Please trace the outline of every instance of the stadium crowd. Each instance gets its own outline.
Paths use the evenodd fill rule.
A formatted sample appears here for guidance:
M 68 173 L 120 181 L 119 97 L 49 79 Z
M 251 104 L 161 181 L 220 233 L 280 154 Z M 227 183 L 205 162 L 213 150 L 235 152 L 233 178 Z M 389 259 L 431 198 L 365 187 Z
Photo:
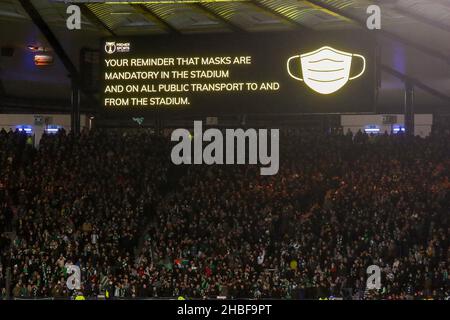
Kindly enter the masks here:
M 449 296 L 450 135 L 448 131 L 436 133 L 426 138 L 399 135 L 333 134 L 311 131 L 292 134 L 284 133 L 280 140 L 280 171 L 275 176 L 260 176 L 258 167 L 253 165 L 179 166 L 170 165 L 170 140 L 141 131 L 128 132 L 92 130 L 75 137 L 64 132 L 43 137 L 38 149 L 29 146 L 22 134 L 2 131 L 0 135 L 0 202 L 2 210 L 0 218 L 0 291 L 6 296 L 6 267 L 11 266 L 9 295 L 17 298 L 44 297 L 64 298 L 74 293 L 66 287 L 68 265 L 75 264 L 81 268 L 81 290 L 85 296 L 104 295 L 108 298 L 163 297 L 209 298 L 213 297 L 311 299 L 334 297 L 361 299 L 443 299 Z M 366 290 L 367 268 L 370 264 L 381 267 L 381 289 Z

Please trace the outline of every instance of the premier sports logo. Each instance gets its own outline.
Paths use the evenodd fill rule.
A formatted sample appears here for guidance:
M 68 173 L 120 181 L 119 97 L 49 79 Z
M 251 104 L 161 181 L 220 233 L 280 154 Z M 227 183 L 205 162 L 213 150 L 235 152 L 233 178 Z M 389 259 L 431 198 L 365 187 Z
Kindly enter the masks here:
M 126 53 L 130 52 L 130 50 L 131 44 L 128 42 L 121 42 L 123 43 L 115 42 L 106 42 L 105 45 L 105 52 L 109 54 L 118 53 Z
M 106 42 L 105 47 L 105 52 L 109 54 L 112 54 L 116 52 L 116 43 L 114 42 Z

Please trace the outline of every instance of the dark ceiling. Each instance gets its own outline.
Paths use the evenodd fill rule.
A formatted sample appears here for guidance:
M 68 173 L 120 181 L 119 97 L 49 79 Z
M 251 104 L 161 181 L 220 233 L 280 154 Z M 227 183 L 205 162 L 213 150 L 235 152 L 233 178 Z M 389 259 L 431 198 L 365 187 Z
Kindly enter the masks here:
M 109 0 L 107 4 L 96 1 L 65 1 L 70 2 L 82 2 L 82 30 L 70 31 L 66 28 L 66 9 L 68 5 L 62 1 L 48 0 L 0 0 L 0 47 L 13 47 L 15 52 L 12 57 L 0 57 L 0 94 L 3 104 L 12 103 L 26 105 L 28 101 L 48 101 L 48 105 L 69 103 L 70 99 L 70 82 L 67 67 L 58 55 L 54 65 L 47 68 L 34 68 L 32 54 L 27 48 L 28 44 L 55 50 L 29 15 L 30 6 L 36 10 L 62 47 L 71 63 L 78 69 L 79 53 L 82 47 L 98 48 L 102 37 L 109 36 L 148 35 L 176 33 L 186 34 L 201 33 L 290 31 L 299 29 L 322 31 L 342 29 L 365 29 L 370 32 L 365 26 L 368 15 L 366 11 L 371 4 L 378 4 L 381 8 L 382 28 L 377 33 L 382 52 L 381 62 L 383 67 L 379 105 L 379 110 L 385 112 L 390 110 L 396 112 L 402 109 L 404 91 L 403 77 L 410 77 L 417 83 L 415 101 L 417 112 L 450 112 L 450 0 L 263 0 L 189 0 L 119 1 Z

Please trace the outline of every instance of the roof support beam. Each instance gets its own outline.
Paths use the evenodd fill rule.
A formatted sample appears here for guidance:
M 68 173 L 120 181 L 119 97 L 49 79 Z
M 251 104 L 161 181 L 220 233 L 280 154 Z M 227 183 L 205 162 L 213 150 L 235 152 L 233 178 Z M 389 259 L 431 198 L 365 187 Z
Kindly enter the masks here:
M 82 4 L 79 4 L 82 14 L 93 24 L 100 28 L 100 29 L 105 30 L 112 36 L 117 36 L 117 34 L 99 18 L 96 14 L 92 12 L 86 4 L 80 3 Z
M 4 87 L 2 79 L 0 79 L 0 97 L 1 97 L 6 95 L 6 91 Z
M 381 69 L 386 72 L 396 77 L 406 83 L 407 82 L 422 90 L 427 92 L 432 95 L 450 103 L 450 96 L 447 95 L 428 86 L 416 78 L 409 76 L 398 71 L 386 65 L 381 65 Z
M 313 31 L 313 29 L 302 24 L 294 19 L 293 19 L 282 14 L 257 0 L 250 0 L 250 3 L 262 10 L 271 14 L 275 16 L 279 19 L 286 21 L 292 25 L 296 26 L 298 28 L 308 31 Z
M 450 64 L 450 58 L 449 56 L 420 44 L 417 43 L 404 38 L 392 32 L 382 29 L 377 31 L 377 33 L 388 38 L 398 41 L 406 45 L 416 49 L 431 56 L 442 60 L 449 64 Z M 334 7 L 317 0 L 301 0 L 309 3 L 313 5 L 335 13 L 343 17 L 344 18 L 352 20 L 358 24 L 364 29 L 370 32 L 367 28 L 366 24 L 366 20 L 348 13 L 343 10 Z
M 201 3 L 197 3 L 193 5 L 208 14 L 212 16 L 224 24 L 233 31 L 236 32 L 247 32 L 246 30 L 217 13 L 213 10 Z
M 149 8 L 143 4 L 134 4 L 130 3 L 131 6 L 137 11 L 143 15 L 147 18 L 153 21 L 155 21 L 162 25 L 164 29 L 168 30 L 171 33 L 178 34 L 182 33 L 181 32 L 170 24 L 165 20 L 155 13 Z
M 416 13 L 399 7 L 395 7 L 395 10 L 402 14 L 410 17 L 416 20 L 429 25 L 433 27 L 438 28 L 447 32 L 450 32 L 450 27 L 438 21 L 420 15 Z
M 0 97 L 2 97 L 6 96 L 6 91 L 3 83 L 2 76 L 2 70 L 0 67 Z
M 44 36 L 59 58 L 68 72 L 72 80 L 76 82 L 77 84 L 81 84 L 81 78 L 79 73 L 75 66 L 72 62 L 59 41 L 55 35 L 40 14 L 33 4 L 31 0 L 19 0 L 20 3 L 32 20 L 33 22 Z M 96 104 L 98 103 L 94 96 L 90 94 L 86 93 L 86 96 L 90 99 L 92 103 Z
M 61 61 L 69 74 L 72 80 L 73 81 L 81 86 L 81 77 L 77 69 L 69 57 L 61 44 L 58 39 L 42 17 L 39 12 L 30 0 L 19 0 L 20 3 L 33 22 L 39 30 L 42 33 Z M 97 105 L 98 103 L 97 99 L 91 94 L 85 92 L 86 97 L 90 100 L 92 104 Z
M 48 42 L 60 59 L 67 70 L 73 78 L 79 79 L 79 75 L 77 69 L 68 56 L 59 41 L 55 35 L 46 23 L 38 11 L 33 5 L 31 0 L 18 0 L 24 9 L 30 17 L 34 23 L 45 37 Z

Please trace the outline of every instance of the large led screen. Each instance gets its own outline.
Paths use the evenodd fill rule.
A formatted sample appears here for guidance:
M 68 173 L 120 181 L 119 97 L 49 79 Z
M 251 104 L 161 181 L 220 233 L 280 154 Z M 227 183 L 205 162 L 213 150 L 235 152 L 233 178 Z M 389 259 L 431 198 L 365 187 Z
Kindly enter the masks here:
M 256 33 L 247 35 L 227 34 L 169 36 L 152 36 L 136 38 L 121 38 L 105 39 L 102 44 L 102 104 L 105 110 L 170 113 L 188 112 L 205 115 L 271 113 L 336 113 L 373 112 L 375 87 L 375 42 L 365 34 L 342 31 L 330 33 Z

